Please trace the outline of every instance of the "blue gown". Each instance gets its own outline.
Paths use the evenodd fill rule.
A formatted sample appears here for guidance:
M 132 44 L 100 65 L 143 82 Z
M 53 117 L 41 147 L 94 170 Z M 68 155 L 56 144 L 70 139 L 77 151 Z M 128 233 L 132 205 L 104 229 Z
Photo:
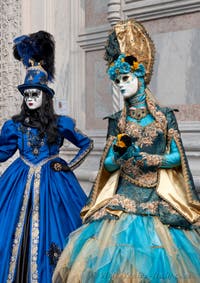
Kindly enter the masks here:
M 18 123 L 8 120 L 3 126 L 0 138 L 0 161 L 3 162 L 10 158 L 19 149 L 20 156 L 9 166 L 0 179 L 0 225 L 1 229 L 0 238 L 0 282 L 28 282 L 51 283 L 52 272 L 54 268 L 51 255 L 56 255 L 63 249 L 67 235 L 81 225 L 80 211 L 86 201 L 86 196 L 74 174 L 71 170 L 67 172 L 57 172 L 52 169 L 50 165 L 52 161 L 57 161 L 68 164 L 59 157 L 59 151 L 65 138 L 80 149 L 75 157 L 69 162 L 68 166 L 72 169 L 76 168 L 83 160 L 92 148 L 92 141 L 75 128 L 75 123 L 70 117 L 58 116 L 58 128 L 59 136 L 57 144 L 49 146 L 45 137 L 42 139 L 38 139 L 38 133 L 36 128 L 27 128 Z
M 53 283 L 113 283 L 185 283 L 200 282 L 200 241 L 199 226 L 200 202 L 195 190 L 191 174 L 187 162 L 174 115 L 170 109 L 157 107 L 155 111 L 148 115 L 139 122 L 128 116 L 124 125 L 119 123 L 121 113 L 116 113 L 109 117 L 108 138 L 100 164 L 100 168 L 87 205 L 83 208 L 82 213 L 85 224 L 71 234 L 67 245 L 62 254 L 56 268 L 53 278 Z M 158 166 L 163 171 L 175 168 L 174 173 L 184 170 L 185 182 L 189 199 L 187 208 L 181 210 L 179 206 L 174 207 L 175 200 L 172 195 L 173 203 L 167 201 L 159 195 L 157 189 L 159 181 L 167 193 L 166 183 L 162 183 L 159 179 Z M 138 163 L 132 158 L 138 148 L 130 147 L 123 156 L 123 161 L 120 165 L 116 161 L 116 157 L 113 151 L 113 142 L 120 131 L 136 138 L 141 151 L 145 152 L 149 158 L 146 163 Z M 114 178 L 105 189 L 105 184 L 110 172 L 115 174 L 120 167 L 121 172 L 117 184 L 111 195 L 109 190 L 114 182 Z M 196 222 L 192 224 L 188 221 L 190 215 L 186 215 L 186 210 L 196 217 Z M 189 210 L 189 204 L 194 202 L 193 210 Z M 178 176 L 175 181 L 178 182 Z

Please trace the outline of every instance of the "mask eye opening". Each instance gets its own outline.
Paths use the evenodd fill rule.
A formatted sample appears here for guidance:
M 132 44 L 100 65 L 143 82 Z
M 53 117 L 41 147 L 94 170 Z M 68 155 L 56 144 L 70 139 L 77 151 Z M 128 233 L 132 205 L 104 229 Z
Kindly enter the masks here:
M 32 98 L 38 98 L 41 93 L 42 93 L 41 90 L 37 89 L 28 89 L 24 91 L 24 97 L 25 99 Z
M 40 93 L 38 92 L 33 92 L 32 95 L 32 97 L 38 97 Z
M 27 99 L 29 98 L 29 93 L 24 93 L 24 98 Z
M 130 77 L 126 75 L 122 77 L 123 82 L 126 82 L 129 78 Z

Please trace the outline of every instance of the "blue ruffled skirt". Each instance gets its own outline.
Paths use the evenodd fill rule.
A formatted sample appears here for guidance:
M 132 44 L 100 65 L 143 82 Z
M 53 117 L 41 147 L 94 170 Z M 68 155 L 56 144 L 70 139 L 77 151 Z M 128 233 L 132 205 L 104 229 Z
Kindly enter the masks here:
M 112 282 L 116 283 L 149 282 L 155 283 L 164 282 L 196 282 L 200 282 L 200 235 L 197 230 L 184 230 L 172 228 L 162 224 L 157 217 L 147 216 L 141 216 L 123 213 L 119 220 L 112 220 L 104 219 L 84 225 L 70 235 L 67 246 L 63 252 L 56 268 L 53 279 L 54 283 L 68 282 L 71 283 L 108 283 Z

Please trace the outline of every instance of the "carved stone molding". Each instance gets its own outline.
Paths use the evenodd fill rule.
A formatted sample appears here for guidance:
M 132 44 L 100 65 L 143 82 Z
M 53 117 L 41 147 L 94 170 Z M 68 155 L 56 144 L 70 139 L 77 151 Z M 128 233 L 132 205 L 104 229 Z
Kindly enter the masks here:
M 122 103 L 121 99 L 122 101 L 122 96 L 119 92 L 119 90 L 117 86 L 113 83 L 112 86 L 112 90 L 113 106 L 113 112 L 118 112 L 121 108 Z
M 21 22 L 20 23 L 21 15 L 21 2 L 13 0 L 8 1 L 6 0 L 1 0 L 0 5 L 1 16 L 0 19 L 0 32 L 1 36 L 0 47 L 0 100 L 1 123 L 11 116 L 16 113 L 17 109 L 19 108 L 20 98 L 19 92 L 16 88 L 20 81 L 20 64 L 14 58 L 12 54 L 13 46 L 13 39 L 20 34 Z
M 200 138 L 200 126 L 198 121 L 191 121 L 189 122 L 179 122 L 179 129 L 180 129 L 183 142 L 192 172 L 195 179 L 198 184 L 199 189 L 200 187 Z
M 139 1 L 125 0 L 124 8 L 123 11 L 127 18 L 131 18 L 132 17 L 141 21 L 167 17 L 175 15 L 187 14 L 189 13 L 196 12 L 200 11 L 200 1 L 196 0 L 181 0 L 183 1 L 177 0 L 141 0 Z
M 78 42 L 81 48 L 82 48 L 86 51 L 89 51 L 103 49 L 108 36 L 108 32 L 110 28 L 111 29 L 110 25 L 103 25 L 103 26 L 92 28 L 90 28 L 86 29 L 84 33 L 79 34 L 78 38 Z
M 69 65 L 70 75 L 69 80 L 70 86 L 69 93 L 72 94 L 69 98 L 69 103 L 71 110 L 70 114 L 75 118 L 80 129 L 85 129 L 86 114 L 85 105 L 85 99 L 80 99 L 80 94 L 85 88 L 85 52 L 80 46 L 77 40 L 79 37 L 80 30 L 83 30 L 85 26 L 85 12 L 81 5 L 80 0 L 69 1 L 71 2 L 71 8 L 69 12 L 68 11 L 71 23 L 71 27 L 70 29 L 71 31 L 69 40 L 70 42 L 70 50 L 74 50 L 70 54 L 70 58 Z
M 107 18 L 111 25 L 112 25 L 116 24 L 120 19 L 121 21 L 121 15 L 122 17 L 121 12 L 122 14 L 121 5 L 121 1 L 119 0 L 109 0 L 108 5 L 108 16 Z
M 53 34 L 54 34 L 55 30 L 55 7 L 56 5 L 55 0 L 44 0 L 44 29 Z
M 194 154 L 199 156 L 200 159 L 200 125 L 198 121 L 189 121 L 187 122 L 179 122 L 179 129 L 181 132 L 184 143 L 184 144 L 186 151 L 191 152 L 197 152 Z M 200 171 L 200 168 L 199 169 Z
M 0 36 L 1 34 L 0 43 L 0 100 L 0 124 L 2 125 L 4 121 L 8 119 L 19 111 L 21 102 L 21 97 L 19 91 L 17 90 L 17 86 L 21 82 L 21 78 L 20 63 L 14 59 L 12 52 L 13 52 L 13 39 L 21 33 L 21 1 L 11 0 L 0 0 L 0 11 L 1 15 L 0 20 Z M 0 174 L 12 161 L 16 157 L 13 157 L 7 162 L 0 165 Z
M 45 30 L 53 34 L 54 34 L 55 28 L 56 23 L 55 22 L 56 17 L 55 16 L 57 6 L 59 6 L 60 2 L 56 7 L 56 0 L 20 0 L 21 2 L 22 17 L 21 20 L 22 33 L 24 34 L 28 34 L 32 32 L 35 32 L 39 30 Z M 64 4 L 63 6 L 63 11 L 64 9 Z

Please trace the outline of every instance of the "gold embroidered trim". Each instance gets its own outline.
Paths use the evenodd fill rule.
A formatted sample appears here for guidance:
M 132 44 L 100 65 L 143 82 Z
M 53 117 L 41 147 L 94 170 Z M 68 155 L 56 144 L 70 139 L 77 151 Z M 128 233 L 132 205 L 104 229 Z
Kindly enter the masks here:
M 159 175 L 155 173 L 150 173 L 142 175 L 137 179 L 139 180 L 134 179 L 127 175 L 122 171 L 121 172 L 121 176 L 126 180 L 131 183 L 135 184 L 137 186 L 141 187 L 152 188 L 156 187 L 158 179 L 157 177 Z
M 10 260 L 9 270 L 7 282 L 11 283 L 14 279 L 15 268 L 17 263 L 17 257 L 19 250 L 19 244 L 21 240 L 22 236 L 23 229 L 25 218 L 27 208 L 29 193 L 30 195 L 30 186 L 32 178 L 32 173 L 30 170 L 28 174 L 27 182 L 23 197 L 23 201 L 21 209 L 18 223 L 16 227 L 13 243 L 12 250 L 12 252 Z
M 30 267 L 31 271 L 31 276 L 32 282 L 36 283 L 39 282 L 38 279 L 38 273 L 37 260 L 38 254 L 39 234 L 39 200 L 40 182 L 41 166 L 40 166 L 36 168 L 33 173 L 34 175 L 34 197 L 33 204 L 31 229 L 32 233 L 31 244 L 31 252 L 30 250 L 31 256 L 31 263 Z
M 158 173 L 155 171 L 151 171 L 145 172 L 140 168 L 141 164 L 143 161 L 142 160 L 134 164 L 134 157 L 133 157 L 124 162 L 124 163 L 121 168 L 121 176 L 126 180 L 140 187 L 153 188 L 157 185 L 158 177 Z M 132 176 L 129 175 L 131 174 Z
M 172 128 L 171 127 L 168 131 L 167 136 L 167 153 L 169 153 L 170 149 L 170 145 L 174 135 L 174 131 L 176 131 Z
M 91 141 L 89 146 L 87 150 L 86 150 L 75 160 L 74 161 L 74 162 L 69 164 L 70 169 L 73 170 L 75 169 L 82 164 L 82 163 L 86 157 L 93 148 L 93 141 Z M 81 131 L 76 129 L 77 132 L 81 132 Z
M 158 131 L 162 131 L 162 129 L 159 124 L 155 121 L 150 124 L 146 126 L 142 126 L 132 121 L 128 121 L 126 125 L 125 133 L 126 133 L 130 136 L 132 136 L 138 140 L 135 143 L 141 148 L 144 146 L 151 146 L 158 135 Z
M 196 200 L 195 201 L 192 197 L 192 194 L 190 186 L 190 176 L 189 176 L 187 164 L 183 148 L 181 141 L 180 136 L 177 130 L 174 130 L 173 137 L 175 141 L 181 156 L 181 163 L 183 175 L 186 182 L 185 184 L 186 186 L 186 194 L 188 198 L 189 203 L 195 206 L 199 209 L 200 203 L 200 201 Z
M 145 90 L 146 96 L 146 100 L 149 112 L 150 112 L 155 119 L 157 123 L 156 122 L 156 127 L 162 129 L 166 137 L 167 127 L 167 120 L 165 116 L 161 111 L 157 110 L 155 102 L 152 97 L 152 95 L 149 89 L 147 87 Z
M 30 167 L 28 174 L 27 182 L 23 197 L 23 201 L 21 209 L 18 223 L 16 227 L 13 243 L 12 252 L 11 256 L 8 276 L 7 283 L 13 282 L 17 261 L 17 256 L 19 252 L 20 246 L 19 244 L 22 238 L 25 218 L 31 186 L 31 182 L 34 177 L 34 182 L 33 193 L 34 197 L 32 215 L 32 226 L 31 245 L 31 249 L 30 254 L 31 262 L 30 266 L 31 270 L 31 282 L 38 283 L 38 279 L 37 258 L 38 254 L 39 234 L 39 201 L 40 183 L 40 179 L 41 169 L 44 164 L 53 159 L 59 156 L 58 154 L 46 159 L 35 165 L 30 162 L 21 156 L 23 162 Z
M 163 157 L 160 155 L 153 154 L 149 154 L 145 152 L 141 152 L 142 157 L 143 155 L 143 160 L 144 160 L 147 166 L 156 166 L 160 167 L 162 164 Z
M 170 213 L 174 215 L 179 215 L 179 213 L 169 204 L 164 200 L 154 201 L 146 203 L 142 203 L 138 204 L 133 200 L 121 195 L 115 194 L 112 199 L 107 201 L 107 202 L 104 206 L 93 214 L 90 218 L 90 220 L 96 220 L 100 219 L 109 214 L 118 215 L 113 212 L 117 211 L 121 211 L 120 210 L 110 208 L 110 206 L 114 206 L 118 207 L 121 206 L 123 210 L 123 212 L 128 213 L 133 213 L 133 214 L 137 212 L 137 210 L 141 208 L 145 210 L 148 210 L 148 213 L 152 213 L 152 215 L 154 215 L 159 212 L 158 211 L 160 205 L 161 205 L 167 208 Z
M 57 155 L 53 155 L 47 158 L 36 164 L 34 164 L 27 160 L 21 155 L 20 157 L 24 163 L 30 167 L 31 168 L 36 169 L 37 167 L 41 167 L 49 161 L 51 160 L 59 157 L 59 154 L 55 154 Z
M 141 145 L 137 144 L 141 147 L 144 143 L 151 144 L 157 135 L 156 134 L 157 131 L 162 131 L 166 137 L 167 129 L 167 120 L 165 116 L 161 111 L 157 110 L 156 104 L 152 97 L 152 95 L 148 88 L 145 89 L 146 96 L 147 108 L 150 113 L 155 119 L 155 121 L 145 127 L 143 127 L 133 122 L 126 122 L 127 113 L 126 112 L 126 107 L 124 107 L 122 111 L 121 116 L 118 123 L 118 127 L 121 133 L 126 133 L 137 137 L 141 139 L 137 142 Z M 148 138 L 145 139 L 144 135 L 142 135 L 143 130 L 148 132 L 144 134 L 148 134 Z
M 147 109 L 148 108 L 142 107 L 140 108 L 130 107 L 128 113 L 129 111 L 129 116 L 137 120 L 140 120 L 146 116 L 149 112 Z

